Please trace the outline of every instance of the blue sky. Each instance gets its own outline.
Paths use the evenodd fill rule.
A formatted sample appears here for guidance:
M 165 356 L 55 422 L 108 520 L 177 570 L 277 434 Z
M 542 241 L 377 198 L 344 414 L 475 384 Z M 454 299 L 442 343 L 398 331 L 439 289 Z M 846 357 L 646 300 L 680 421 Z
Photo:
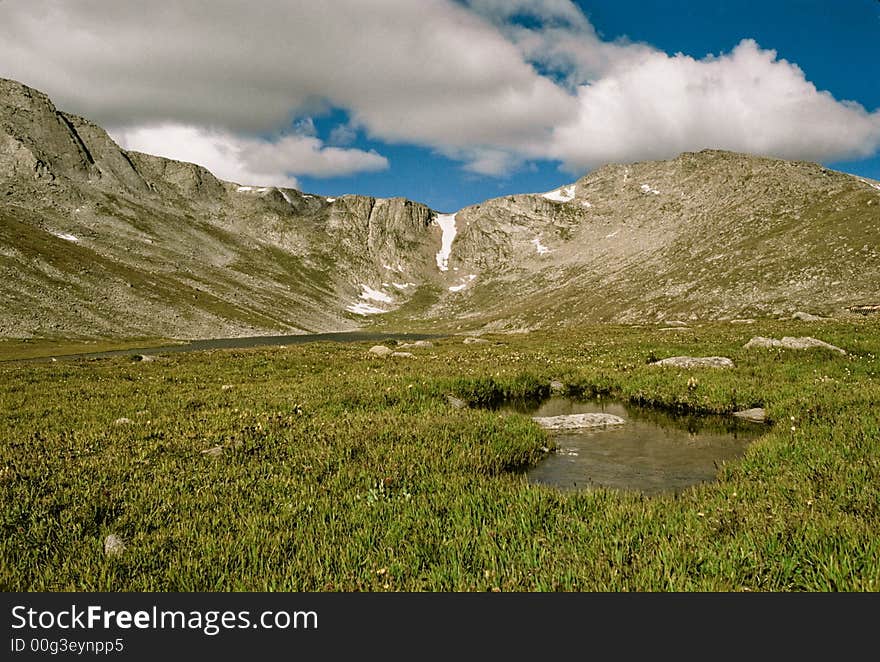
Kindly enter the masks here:
M 97 120 L 125 148 L 201 163 L 222 178 L 242 184 L 286 186 L 328 196 L 356 193 L 380 197 L 407 196 L 444 213 L 508 193 L 549 191 L 603 164 L 657 159 L 708 147 L 812 161 L 880 180 L 880 3 L 876 0 L 719 0 L 712 2 L 670 0 L 263 0 L 258 4 L 234 0 L 153 0 L 148 9 L 136 3 L 96 3 L 90 0 L 6 0 L 0 3 L 0 76 L 16 79 L 48 93 L 60 108 Z

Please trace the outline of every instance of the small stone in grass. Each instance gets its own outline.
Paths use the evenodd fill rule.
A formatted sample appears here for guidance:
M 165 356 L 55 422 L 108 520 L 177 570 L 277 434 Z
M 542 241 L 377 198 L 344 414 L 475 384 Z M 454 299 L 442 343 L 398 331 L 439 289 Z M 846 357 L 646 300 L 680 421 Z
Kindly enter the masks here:
M 126 550 L 126 546 L 123 540 L 118 536 L 114 534 L 108 534 L 104 540 L 104 552 L 106 556 L 114 557 L 122 554 Z

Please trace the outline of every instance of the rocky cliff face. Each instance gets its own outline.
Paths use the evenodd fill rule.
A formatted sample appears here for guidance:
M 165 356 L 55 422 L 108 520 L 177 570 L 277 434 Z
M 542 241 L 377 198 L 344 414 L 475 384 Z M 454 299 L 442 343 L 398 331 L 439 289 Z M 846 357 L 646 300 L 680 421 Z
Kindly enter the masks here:
M 415 280 L 424 281 L 424 266 L 439 248 L 439 236 L 430 229 L 433 213 L 426 206 L 403 199 L 383 200 L 353 195 L 330 200 L 287 189 L 245 187 L 219 180 L 199 166 L 120 149 L 98 125 L 57 110 L 45 95 L 13 81 L 0 80 L 0 294 L 6 304 L 0 318 L 0 336 L 106 335 L 196 337 L 344 330 L 359 327 L 365 314 L 390 309 L 404 301 Z
M 682 155 L 672 161 L 606 166 L 554 192 L 503 197 L 444 216 L 410 200 L 346 196 L 333 200 L 289 189 L 245 187 L 219 180 L 202 167 L 120 149 L 98 125 L 56 109 L 46 96 L 19 83 L 0 79 L 0 320 L 0 336 L 156 336 L 186 338 L 346 330 L 373 323 L 406 327 L 513 329 L 597 321 L 642 322 L 665 319 L 728 318 L 788 314 L 798 309 L 833 314 L 855 304 L 876 303 L 880 266 L 880 184 L 816 166 L 713 151 Z

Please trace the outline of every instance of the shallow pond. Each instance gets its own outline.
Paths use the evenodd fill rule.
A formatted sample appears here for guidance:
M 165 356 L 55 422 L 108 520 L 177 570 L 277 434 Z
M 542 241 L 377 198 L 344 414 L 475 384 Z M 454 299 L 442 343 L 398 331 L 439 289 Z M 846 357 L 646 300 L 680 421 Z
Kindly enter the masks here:
M 505 410 L 541 417 L 588 413 L 606 413 L 622 417 L 626 423 L 599 428 L 548 432 L 556 442 L 557 449 L 526 473 L 529 481 L 569 489 L 604 487 L 638 491 L 647 494 L 681 491 L 696 484 L 713 481 L 721 464 L 738 458 L 743 454 L 748 444 L 766 431 L 766 426 L 742 421 L 733 417 L 678 415 L 609 400 L 579 401 L 556 396 L 541 403 L 508 405 Z

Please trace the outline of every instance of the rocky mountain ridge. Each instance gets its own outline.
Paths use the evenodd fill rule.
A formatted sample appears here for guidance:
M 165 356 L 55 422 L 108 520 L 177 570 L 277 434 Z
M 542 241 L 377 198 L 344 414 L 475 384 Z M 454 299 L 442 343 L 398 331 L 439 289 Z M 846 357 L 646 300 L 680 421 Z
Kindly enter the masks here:
M 180 338 L 357 329 L 363 316 L 351 311 L 368 299 L 389 262 L 402 286 L 424 278 L 421 272 L 439 248 L 440 232 L 430 232 L 432 213 L 426 206 L 406 200 L 345 196 L 335 201 L 289 189 L 251 187 L 220 181 L 201 166 L 120 149 L 98 125 L 57 110 L 46 96 L 14 81 L 0 81 L 0 294 L 10 304 L 0 319 L 0 335 L 18 337 L 62 335 L 155 335 Z
M 245 186 L 219 180 L 201 166 L 123 150 L 89 120 L 57 110 L 47 96 L 20 83 L 0 79 L 0 300 L 0 337 L 146 337 L 191 338 L 350 330 L 368 325 L 481 330 L 519 329 L 591 322 L 648 322 L 666 319 L 722 319 L 785 314 L 801 309 L 835 315 L 850 305 L 876 303 L 880 268 L 880 184 L 814 165 L 717 151 L 684 154 L 670 161 L 605 166 L 553 192 L 505 196 L 446 215 L 404 198 L 382 199 L 352 195 L 326 199 L 291 189 Z

